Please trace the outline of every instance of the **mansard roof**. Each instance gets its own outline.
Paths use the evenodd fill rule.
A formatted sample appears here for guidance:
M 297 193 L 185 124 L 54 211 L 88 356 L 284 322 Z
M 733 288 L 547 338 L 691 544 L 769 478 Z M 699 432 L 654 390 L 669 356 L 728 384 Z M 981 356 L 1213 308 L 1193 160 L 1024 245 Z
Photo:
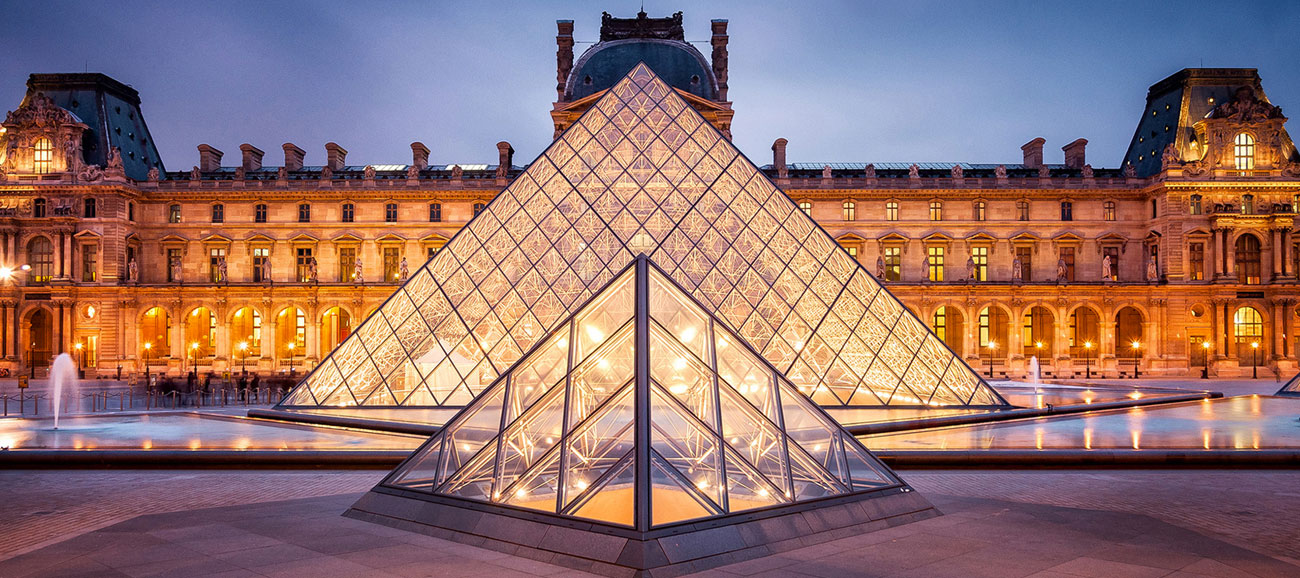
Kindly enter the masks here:
M 62 73 L 58 74 L 30 74 L 27 84 L 28 89 L 23 101 L 23 106 L 38 93 L 42 93 L 60 107 L 67 110 L 91 128 L 83 142 L 83 155 L 85 163 L 106 166 L 108 153 L 112 146 L 120 149 L 126 176 L 136 180 L 144 181 L 150 168 L 164 169 L 162 161 L 141 113 L 139 93 L 134 89 L 101 73 Z

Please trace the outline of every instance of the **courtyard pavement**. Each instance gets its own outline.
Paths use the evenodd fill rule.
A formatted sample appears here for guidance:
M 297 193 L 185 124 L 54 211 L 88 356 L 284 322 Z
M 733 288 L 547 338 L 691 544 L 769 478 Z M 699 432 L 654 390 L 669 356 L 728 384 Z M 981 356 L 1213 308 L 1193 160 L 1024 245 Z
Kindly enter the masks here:
M 1300 472 L 1237 471 L 1159 471 L 900 472 L 902 476 L 946 514 L 937 518 L 718 568 L 705 574 L 716 576 L 1009 576 L 1065 577 L 1184 576 L 1298 576 L 1300 553 Z M 0 485 L 8 495 L 0 506 L 0 576 L 310 576 L 314 578 L 337 576 L 579 576 L 585 574 L 545 563 L 344 518 L 339 514 L 384 474 L 377 472 L 194 472 L 88 471 L 84 472 L 0 472 Z M 48 536 L 38 544 L 26 537 L 43 532 Z

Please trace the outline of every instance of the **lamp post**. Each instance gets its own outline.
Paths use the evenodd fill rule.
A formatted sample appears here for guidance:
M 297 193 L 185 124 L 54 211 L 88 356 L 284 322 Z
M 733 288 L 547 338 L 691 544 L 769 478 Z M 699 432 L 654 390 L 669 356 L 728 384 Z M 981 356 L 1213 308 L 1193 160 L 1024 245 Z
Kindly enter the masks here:
M 987 345 L 987 348 L 989 352 L 988 363 L 989 378 L 992 379 L 993 377 L 993 360 L 994 352 L 997 348 L 997 342 L 990 340 Z
M 1251 343 L 1252 349 L 1252 379 L 1257 379 L 1258 377 L 1257 368 L 1258 370 L 1258 354 L 1260 342 L 1256 341 Z
M 1136 379 L 1140 378 L 1139 360 L 1140 358 L 1140 341 L 1134 340 L 1131 344 L 1131 348 L 1133 353 L 1134 373 L 1134 378 Z
M 1086 379 L 1091 379 L 1090 368 L 1090 354 L 1093 343 L 1090 341 L 1085 341 L 1084 345 L 1085 353 L 1085 371 Z
M 150 355 L 152 347 L 152 342 L 147 342 L 143 344 L 144 352 L 145 374 L 145 384 L 147 388 L 150 384 Z
M 241 353 L 241 373 L 246 373 L 246 363 L 248 344 L 247 342 L 239 342 L 238 347 Z
M 1042 354 L 1043 341 L 1036 341 L 1035 344 L 1036 353 L 1035 357 L 1037 358 L 1039 365 L 1039 371 L 1041 375 L 1042 360 L 1043 360 Z
M 290 366 L 289 371 L 290 375 L 293 375 L 295 367 L 294 366 L 295 361 L 294 356 L 294 351 L 296 344 L 295 342 L 289 342 L 286 347 L 288 348 Z
M 79 379 L 84 378 L 83 370 L 84 360 L 83 344 L 79 342 L 74 345 L 74 349 L 77 359 L 77 373 Z
M 1202 379 L 1208 379 L 1208 371 L 1211 360 L 1211 355 L 1210 351 L 1212 347 L 1210 341 L 1202 341 L 1201 345 L 1205 355 L 1205 364 L 1202 373 Z
M 196 341 L 191 343 L 190 349 L 192 357 L 192 370 L 197 373 L 198 365 L 198 355 L 199 343 Z

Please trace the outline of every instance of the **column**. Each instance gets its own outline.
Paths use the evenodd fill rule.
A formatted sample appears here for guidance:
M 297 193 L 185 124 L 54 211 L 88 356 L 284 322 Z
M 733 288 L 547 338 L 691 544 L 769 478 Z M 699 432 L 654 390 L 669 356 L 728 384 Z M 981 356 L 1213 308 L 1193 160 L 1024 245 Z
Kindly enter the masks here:
M 1285 325 L 1285 321 L 1286 311 L 1288 308 L 1284 300 L 1275 300 L 1270 303 L 1272 311 L 1272 320 L 1269 329 L 1272 339 L 1272 344 L 1270 354 L 1275 357 L 1280 357 L 1284 355 Z
M 214 355 L 215 359 L 222 359 L 227 361 L 227 368 L 230 368 L 230 363 L 233 359 L 232 350 L 229 335 L 229 318 L 227 314 L 228 307 L 223 306 L 213 310 L 218 316 L 216 331 L 216 342 L 214 345 Z M 220 312 L 216 311 L 220 308 Z
M 72 246 L 72 235 L 66 232 L 61 234 L 62 240 L 62 254 L 60 258 L 61 277 L 66 279 L 71 276 Z
M 1236 277 L 1235 254 L 1235 243 L 1230 243 L 1228 240 L 1229 231 L 1224 230 L 1221 241 L 1224 247 L 1224 252 L 1225 260 L 1224 267 L 1225 275 L 1231 278 Z
M 1272 262 L 1273 262 L 1270 279 L 1275 280 L 1284 275 L 1283 262 L 1283 235 L 1280 229 L 1271 229 L 1272 249 Z
M 9 332 L 11 327 L 8 321 L 8 309 L 10 305 L 8 301 L 0 302 L 0 358 L 7 358 L 9 355 Z
M 1223 305 L 1223 320 L 1222 329 L 1223 349 L 1221 350 L 1224 357 L 1232 359 L 1236 359 L 1236 350 L 1232 335 L 1234 327 L 1232 320 L 1232 310 L 1233 303 L 1230 301 L 1226 301 Z
M 20 346 L 20 316 L 19 309 L 16 303 L 15 303 L 12 310 L 12 351 L 14 356 L 21 357 L 22 353 Z
M 1292 348 L 1291 344 L 1295 334 L 1295 316 L 1292 311 L 1296 304 L 1296 300 L 1285 300 L 1283 308 L 1282 323 L 1283 334 L 1282 339 L 1284 356 L 1288 358 L 1293 359 L 1297 357 L 1296 353 Z
M 171 346 L 168 355 L 179 363 L 178 367 L 188 369 L 188 359 L 186 358 L 185 327 L 186 320 L 185 315 L 184 308 L 178 305 L 174 309 L 177 313 L 168 320 L 174 325 L 168 329 L 172 332 Z
M 262 341 L 260 345 L 261 349 L 261 359 L 268 362 L 273 372 L 277 366 L 277 354 L 278 350 L 277 343 L 277 326 L 276 321 L 277 317 L 275 308 L 266 303 L 265 309 L 268 313 L 264 314 L 262 319 L 261 330 Z
M 1207 280 L 1214 281 L 1220 275 L 1221 255 L 1219 247 L 1219 233 L 1218 229 L 1212 229 L 1210 240 L 1206 247 L 1206 260 L 1210 263 L 1206 272 Z
M 1290 229 L 1281 230 L 1282 240 L 1282 245 L 1281 249 L 1282 255 L 1282 267 L 1281 271 L 1284 276 L 1295 276 L 1297 272 L 1292 270 L 1291 264 L 1293 247 L 1293 231 Z

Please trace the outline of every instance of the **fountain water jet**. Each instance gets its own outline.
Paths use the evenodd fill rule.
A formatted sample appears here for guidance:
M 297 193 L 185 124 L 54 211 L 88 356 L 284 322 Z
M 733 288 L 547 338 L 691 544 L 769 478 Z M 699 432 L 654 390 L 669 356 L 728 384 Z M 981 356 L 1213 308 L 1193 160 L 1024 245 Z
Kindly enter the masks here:
M 62 409 L 63 395 L 65 388 L 73 398 L 75 406 L 79 386 L 78 377 L 78 370 L 71 356 L 67 353 L 61 353 L 54 361 L 50 369 L 49 376 L 51 382 L 54 407 L 54 429 L 58 429 L 59 418 Z
M 1028 366 L 1028 372 L 1031 382 L 1034 386 L 1034 392 L 1036 405 L 1042 405 L 1039 399 L 1040 393 L 1040 366 L 1036 356 L 1031 356 Z

